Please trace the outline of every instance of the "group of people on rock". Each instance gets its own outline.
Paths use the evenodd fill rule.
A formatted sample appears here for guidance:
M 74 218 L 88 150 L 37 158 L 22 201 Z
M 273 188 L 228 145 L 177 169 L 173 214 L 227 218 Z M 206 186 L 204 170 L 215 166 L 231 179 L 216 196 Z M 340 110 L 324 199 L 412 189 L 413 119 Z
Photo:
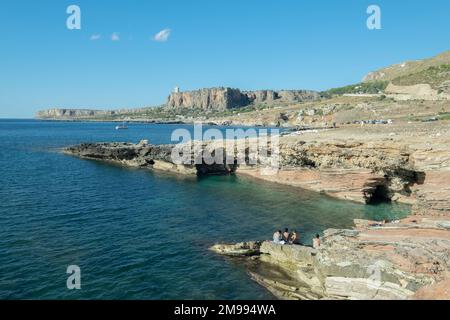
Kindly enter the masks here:
M 277 230 L 273 235 L 273 243 L 285 245 L 283 244 L 299 244 L 298 239 L 299 241 L 299 236 L 296 230 L 292 230 L 290 233 L 288 228 L 285 228 L 283 233 L 281 230 Z M 320 235 L 316 234 L 317 235 L 313 238 L 312 243 L 313 248 L 317 249 L 321 246 L 321 242 Z
M 296 230 L 291 231 L 290 233 L 288 228 L 285 228 L 283 233 L 281 230 L 276 231 L 273 235 L 273 242 L 279 244 L 293 244 L 297 242 L 298 238 L 298 236 Z

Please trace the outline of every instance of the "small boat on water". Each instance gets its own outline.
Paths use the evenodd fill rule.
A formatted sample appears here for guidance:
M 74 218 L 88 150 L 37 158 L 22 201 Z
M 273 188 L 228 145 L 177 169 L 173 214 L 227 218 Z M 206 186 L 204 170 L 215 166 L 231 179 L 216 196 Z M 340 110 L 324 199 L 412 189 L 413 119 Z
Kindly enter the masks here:
M 129 128 L 126 126 L 125 120 L 122 124 L 123 125 L 118 125 L 114 128 L 117 130 L 124 130 Z

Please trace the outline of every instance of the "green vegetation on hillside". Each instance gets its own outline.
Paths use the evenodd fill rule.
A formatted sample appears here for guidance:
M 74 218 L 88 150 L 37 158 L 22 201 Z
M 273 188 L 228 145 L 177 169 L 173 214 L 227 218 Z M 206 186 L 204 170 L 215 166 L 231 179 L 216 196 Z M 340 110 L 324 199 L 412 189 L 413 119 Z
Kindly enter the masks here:
M 368 82 L 351 85 L 345 86 L 343 87 L 330 89 L 321 93 L 322 96 L 326 98 L 330 97 L 334 95 L 351 94 L 377 94 L 384 91 L 388 85 L 388 81 L 375 81 L 371 82 Z
M 101 117 L 104 118 L 101 120 L 119 120 L 129 118 L 131 119 L 136 118 L 160 119 L 167 119 L 169 118 L 167 113 L 166 110 L 161 107 L 154 107 L 143 110 L 141 111 L 143 112 L 132 112 L 128 113 L 124 112 L 114 114 L 110 116 L 105 117 Z
M 425 70 L 415 73 L 399 77 L 393 80 L 393 84 L 397 85 L 406 86 L 414 85 L 419 84 L 430 84 L 433 88 L 437 89 L 442 83 L 450 79 L 450 64 L 444 64 L 446 65 L 434 66 L 429 68 Z
M 437 118 L 440 120 L 450 120 L 450 112 L 440 112 Z

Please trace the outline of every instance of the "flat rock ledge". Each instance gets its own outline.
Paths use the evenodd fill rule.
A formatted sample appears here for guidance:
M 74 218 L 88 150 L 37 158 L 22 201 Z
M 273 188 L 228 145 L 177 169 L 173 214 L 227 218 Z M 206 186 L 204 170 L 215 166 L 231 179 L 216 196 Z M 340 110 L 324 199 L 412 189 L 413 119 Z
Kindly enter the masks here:
M 209 249 L 221 255 L 234 256 L 247 256 L 245 257 L 259 255 L 262 242 L 260 241 L 250 241 L 248 242 L 243 242 L 235 244 L 216 244 Z
M 318 250 L 302 245 L 279 245 L 270 241 L 215 245 L 211 249 L 219 254 L 231 256 L 252 256 L 252 263 L 248 265 L 248 272 L 253 279 L 280 299 L 333 299 L 364 300 L 368 299 L 387 300 L 426 299 L 450 299 L 449 285 L 450 279 L 450 235 L 447 220 L 414 217 L 382 225 L 373 221 L 355 220 L 355 229 L 329 229 L 325 231 L 321 246 Z
M 96 160 L 115 163 L 130 167 L 145 168 L 175 173 L 185 175 L 231 174 L 237 168 L 233 165 L 219 164 L 213 164 L 209 165 L 205 163 L 199 164 L 178 164 L 173 162 L 171 156 L 174 145 L 152 145 L 144 140 L 137 144 L 120 142 L 116 143 L 85 143 L 63 149 L 63 153 L 86 159 Z M 208 148 L 206 145 L 201 148 Z

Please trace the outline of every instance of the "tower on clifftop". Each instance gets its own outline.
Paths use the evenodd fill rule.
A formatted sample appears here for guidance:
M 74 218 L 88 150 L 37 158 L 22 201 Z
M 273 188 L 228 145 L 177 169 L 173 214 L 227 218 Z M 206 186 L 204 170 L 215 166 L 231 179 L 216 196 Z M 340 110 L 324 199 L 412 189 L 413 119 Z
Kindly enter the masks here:
M 179 86 L 177 86 L 173 89 L 173 93 L 179 93 L 180 91 L 180 90 Z

